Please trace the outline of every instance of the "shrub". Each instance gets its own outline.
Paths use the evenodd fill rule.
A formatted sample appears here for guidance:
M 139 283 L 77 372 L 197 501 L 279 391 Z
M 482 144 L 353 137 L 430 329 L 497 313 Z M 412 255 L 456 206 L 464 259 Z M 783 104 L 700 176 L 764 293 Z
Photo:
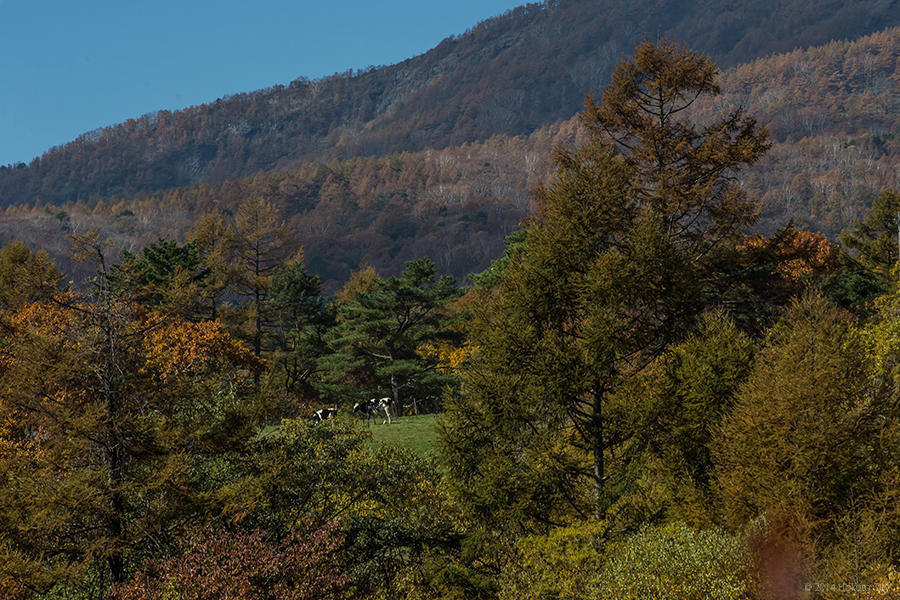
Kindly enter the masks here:
M 694 530 L 680 523 L 674 523 L 660 528 L 646 529 L 608 550 L 609 558 L 596 580 L 595 599 L 610 600 L 733 600 L 748 598 L 747 575 L 748 560 L 744 544 L 740 538 L 715 530 Z

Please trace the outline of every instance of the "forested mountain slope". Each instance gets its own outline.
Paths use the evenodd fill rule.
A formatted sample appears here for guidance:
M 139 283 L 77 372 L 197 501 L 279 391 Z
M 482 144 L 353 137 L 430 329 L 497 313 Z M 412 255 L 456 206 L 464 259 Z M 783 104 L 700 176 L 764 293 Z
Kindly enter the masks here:
M 199 214 L 214 209 L 232 209 L 249 196 L 262 195 L 276 202 L 300 236 L 311 269 L 335 285 L 360 265 L 371 264 L 384 273 L 399 273 L 405 260 L 429 254 L 441 270 L 460 277 L 483 268 L 502 252 L 502 240 L 530 210 L 531 188 L 553 175 L 552 150 L 556 145 L 573 146 L 582 135 L 576 118 L 547 125 L 526 136 L 496 136 L 481 142 L 425 151 L 307 163 L 296 168 L 263 173 L 216 185 L 201 185 L 134 197 L 119 197 L 95 203 L 68 203 L 60 208 L 38 205 L 28 208 L 10 208 L 0 219 L 0 241 L 16 238 L 34 241 L 51 250 L 70 273 L 77 268 L 68 262 L 69 232 L 98 229 L 134 250 L 159 236 L 178 237 L 185 233 Z M 696 106 L 698 119 L 741 105 L 769 129 L 775 145 L 765 158 L 744 176 L 743 184 L 763 201 L 759 229 L 769 232 L 790 220 L 833 236 L 864 212 L 882 189 L 900 186 L 900 30 L 894 28 L 851 42 L 839 42 L 762 59 L 724 71 L 719 100 Z
M 519 8 L 482 23 L 463 35 L 445 40 L 433 50 L 399 64 L 312 81 L 300 79 L 288 85 L 231 97 L 177 112 L 163 111 L 85 135 L 25 165 L 0 168 L 0 206 L 30 202 L 61 204 L 99 197 L 126 196 L 202 183 L 214 184 L 265 170 L 292 168 L 306 161 L 438 148 L 487 139 L 494 134 L 525 135 L 546 124 L 571 117 L 581 105 L 586 92 L 602 90 L 614 65 L 642 39 L 663 36 L 710 55 L 721 67 L 728 67 L 762 56 L 839 39 L 851 39 L 900 23 L 899 0 L 825 0 L 813 3 L 803 0 L 554 0 Z

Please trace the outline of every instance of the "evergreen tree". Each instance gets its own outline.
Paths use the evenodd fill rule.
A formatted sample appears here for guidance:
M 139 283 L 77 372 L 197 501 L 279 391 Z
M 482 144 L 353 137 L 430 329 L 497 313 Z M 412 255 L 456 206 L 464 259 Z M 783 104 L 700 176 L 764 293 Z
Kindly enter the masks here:
M 195 302 L 207 272 L 201 268 L 196 239 L 181 245 L 177 241 L 160 238 L 157 242 L 149 244 L 137 255 L 124 250 L 122 261 L 111 268 L 109 275 L 110 285 L 130 295 L 138 302 L 153 307 L 167 307 L 177 312 L 188 313 Z
M 321 296 L 321 276 L 309 274 L 301 261 L 292 261 L 273 275 L 270 292 L 272 321 L 271 334 L 275 342 L 272 354 L 273 369 L 280 376 L 285 392 L 309 397 L 314 394 L 311 377 L 318 371 L 317 361 L 326 352 L 325 334 L 334 323 L 334 312 L 330 303 Z
M 401 411 L 406 401 L 418 413 L 418 404 L 429 399 L 434 407 L 444 386 L 454 381 L 454 376 L 438 371 L 435 357 L 424 356 L 420 351 L 422 345 L 436 340 L 457 337 L 448 327 L 448 317 L 442 308 L 459 293 L 452 278 L 444 275 L 435 281 L 435 266 L 429 259 L 423 258 L 408 262 L 401 277 L 376 278 L 337 304 L 337 324 L 326 337 L 332 353 L 321 358 L 320 365 L 330 373 L 324 388 L 330 392 L 365 400 L 376 395 L 388 395 L 393 399 L 393 411 Z
M 857 258 L 862 265 L 871 270 L 884 280 L 891 280 L 891 270 L 897 265 L 900 242 L 900 193 L 896 190 L 885 190 L 874 202 L 869 212 L 863 221 L 855 220 L 852 229 L 842 233 L 841 240 L 843 245 L 857 253 Z

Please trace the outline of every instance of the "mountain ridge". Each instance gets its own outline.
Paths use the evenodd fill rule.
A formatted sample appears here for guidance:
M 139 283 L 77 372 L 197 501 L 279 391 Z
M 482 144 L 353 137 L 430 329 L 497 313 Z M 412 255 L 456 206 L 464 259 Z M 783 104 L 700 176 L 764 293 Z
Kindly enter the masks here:
M 705 0 L 701 2 L 649 0 L 636 4 L 622 0 L 556 0 L 522 6 L 483 22 L 463 34 L 447 38 L 426 53 L 389 66 L 315 80 L 298 79 L 290 84 L 234 96 L 175 112 L 159 111 L 83 137 L 47 152 L 25 167 L 0 167 L 0 206 L 30 202 L 58 204 L 157 191 L 201 183 L 213 184 L 267 170 L 294 168 L 305 162 L 441 148 L 488 139 L 493 135 L 527 135 L 544 125 L 570 117 L 581 105 L 585 92 L 602 90 L 614 65 L 643 38 L 661 35 L 710 54 L 723 68 L 789 47 L 828 42 L 835 37 L 853 37 L 900 22 L 900 0 L 838 2 L 829 0 L 813 7 L 798 0 L 766 0 L 750 4 L 735 0 Z
M 0 221 L 0 240 L 21 239 L 45 246 L 69 273 L 77 269 L 68 256 L 69 232 L 95 230 L 115 240 L 117 246 L 135 251 L 159 236 L 182 239 L 198 215 L 209 210 L 232 210 L 245 198 L 259 194 L 274 202 L 299 236 L 310 265 L 334 287 L 345 280 L 349 271 L 369 263 L 385 274 L 399 274 L 405 261 L 424 255 L 431 256 L 442 271 L 460 277 L 483 268 L 503 252 L 503 238 L 531 211 L 531 188 L 553 176 L 553 147 L 576 145 L 582 137 L 577 117 L 545 125 L 526 136 L 494 136 L 486 140 L 435 150 L 305 162 L 295 168 L 262 172 L 218 184 L 205 184 L 126 197 L 51 206 L 10 207 Z M 798 226 L 820 230 L 832 237 L 864 213 L 882 189 L 900 186 L 900 77 L 900 30 L 899 26 L 850 42 L 836 42 L 757 60 L 722 72 L 722 93 L 715 101 L 696 104 L 696 119 L 742 106 L 772 132 L 773 148 L 759 163 L 742 174 L 740 183 L 761 200 L 761 217 L 756 230 L 769 233 L 793 219 Z

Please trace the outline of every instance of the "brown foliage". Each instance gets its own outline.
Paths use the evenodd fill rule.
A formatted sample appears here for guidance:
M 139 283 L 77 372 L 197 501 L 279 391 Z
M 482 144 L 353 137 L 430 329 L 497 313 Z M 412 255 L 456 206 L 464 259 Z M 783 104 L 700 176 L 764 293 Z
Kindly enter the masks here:
M 295 530 L 283 541 L 273 541 L 260 531 L 235 533 L 204 530 L 196 531 L 187 538 L 182 555 L 157 563 L 150 563 L 128 583 L 117 586 L 110 595 L 111 600 L 166 600 L 174 590 L 180 600 L 324 600 L 341 598 L 348 579 L 338 562 L 338 550 L 343 538 L 329 525 L 313 531 Z

